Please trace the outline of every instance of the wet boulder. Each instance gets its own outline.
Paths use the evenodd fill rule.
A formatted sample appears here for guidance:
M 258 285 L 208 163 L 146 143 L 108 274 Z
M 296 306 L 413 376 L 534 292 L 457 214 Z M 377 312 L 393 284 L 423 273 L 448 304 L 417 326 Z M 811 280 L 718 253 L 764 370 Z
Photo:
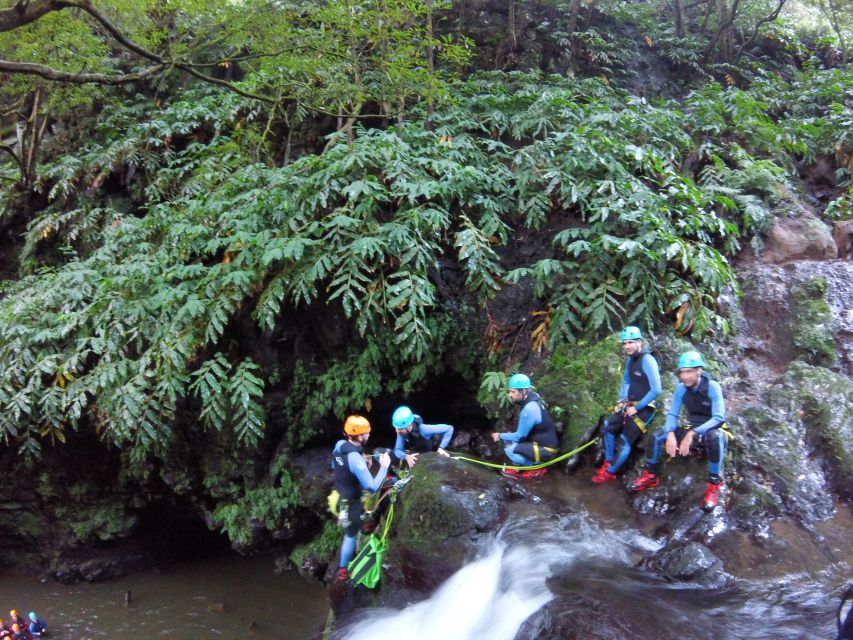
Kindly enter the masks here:
M 696 542 L 677 542 L 664 549 L 647 561 L 647 566 L 668 580 L 697 583 L 703 586 L 717 588 L 723 586 L 727 580 L 722 561 L 704 545 Z
M 422 455 L 414 469 L 412 479 L 401 492 L 395 506 L 394 517 L 389 537 L 390 543 L 386 561 L 392 568 L 392 580 L 416 591 L 430 591 L 463 565 L 474 552 L 480 539 L 495 532 L 506 519 L 510 484 L 486 468 L 446 458 L 431 453 Z

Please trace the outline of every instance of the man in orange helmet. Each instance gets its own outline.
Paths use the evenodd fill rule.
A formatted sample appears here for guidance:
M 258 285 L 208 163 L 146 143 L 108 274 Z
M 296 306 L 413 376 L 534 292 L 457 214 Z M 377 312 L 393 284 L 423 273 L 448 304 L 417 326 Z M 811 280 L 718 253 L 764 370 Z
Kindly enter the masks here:
M 348 579 L 347 568 L 356 551 L 356 537 L 361 527 L 364 508 L 360 499 L 362 490 L 373 492 L 378 491 L 385 479 L 387 470 L 391 463 L 390 455 L 385 451 L 379 458 L 379 468 L 375 476 L 371 476 L 364 455 L 364 446 L 368 440 L 371 428 L 367 419 L 362 416 L 352 415 L 345 420 L 344 431 L 346 438 L 337 442 L 333 451 L 334 485 L 340 495 L 338 519 L 345 533 L 341 548 L 337 580 L 344 580 Z

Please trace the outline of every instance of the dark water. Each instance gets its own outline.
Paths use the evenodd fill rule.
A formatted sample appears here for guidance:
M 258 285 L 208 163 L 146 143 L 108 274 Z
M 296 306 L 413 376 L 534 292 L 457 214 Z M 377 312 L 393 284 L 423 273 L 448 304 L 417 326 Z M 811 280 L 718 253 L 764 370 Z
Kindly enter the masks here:
M 328 610 L 325 589 L 309 583 L 294 573 L 274 576 L 272 558 L 250 558 L 228 557 L 174 564 L 163 570 L 146 572 L 101 583 L 66 586 L 55 582 L 41 583 L 36 579 L 5 575 L 0 582 L 0 611 L 5 622 L 10 609 L 15 608 L 24 616 L 33 609 L 47 622 L 53 638 L 64 640 L 87 640 L 97 638 L 114 638 L 124 640 L 146 640 L 165 638 L 172 640 L 226 639 L 281 640 L 302 640 L 312 636 L 323 626 Z M 124 596 L 127 590 L 131 590 L 132 604 L 125 607 Z
M 479 555 L 430 596 L 401 610 L 366 610 L 359 613 L 355 625 L 337 629 L 334 637 L 355 640 L 384 637 L 391 632 L 411 640 L 543 640 L 550 638 L 595 640 L 679 640 L 792 639 L 819 640 L 834 638 L 834 617 L 838 594 L 853 577 L 853 519 L 848 507 L 840 507 L 834 517 L 810 531 L 788 520 L 776 520 L 768 540 L 760 541 L 741 531 L 725 532 L 710 546 L 724 561 L 729 578 L 725 588 L 709 589 L 682 583 L 668 583 L 642 568 L 641 562 L 664 544 L 657 532 L 666 519 L 636 516 L 618 486 L 594 487 L 584 478 L 558 476 L 538 483 L 535 491 L 559 500 L 525 504 L 520 516 L 483 544 Z M 325 589 L 292 573 L 274 576 L 272 559 L 228 557 L 180 563 L 104 583 L 67 585 L 8 575 L 0 578 L 0 612 L 35 610 L 49 622 L 54 638 L 72 640 L 98 638 L 196 640 L 202 638 L 285 640 L 317 638 L 329 612 Z M 125 591 L 132 593 L 132 605 L 124 606 Z

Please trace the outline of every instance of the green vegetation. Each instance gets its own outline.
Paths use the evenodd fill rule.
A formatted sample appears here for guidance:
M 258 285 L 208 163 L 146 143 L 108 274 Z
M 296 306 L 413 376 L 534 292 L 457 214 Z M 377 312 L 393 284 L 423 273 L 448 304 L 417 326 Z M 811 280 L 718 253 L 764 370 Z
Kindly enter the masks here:
M 809 49 L 764 1 L 674 6 L 673 22 L 658 20 L 659 5 L 550 3 L 549 19 L 529 2 L 526 22 L 496 26 L 474 25 L 454 3 L 437 0 L 217 3 L 190 0 L 90 3 L 33 1 L 0 7 L 0 184 L 0 226 L 21 243 L 4 255 L 6 273 L 19 273 L 0 287 L 0 438 L 35 460 L 46 443 L 65 443 L 74 431 L 95 432 L 106 445 L 120 448 L 135 478 L 148 478 L 153 465 L 186 462 L 173 476 L 175 490 L 208 490 L 215 519 L 240 545 L 251 542 L 252 528 L 281 529 L 297 504 L 298 486 L 283 469 L 264 474 L 239 456 L 289 454 L 322 437 L 327 426 L 387 395 L 413 392 L 442 372 L 473 381 L 489 368 L 479 398 L 497 415 L 505 372 L 497 352 L 518 340 L 555 355 L 541 382 L 556 413 L 566 410 L 572 434 L 611 401 L 619 376 L 596 370 L 602 388 L 561 389 L 560 375 L 577 381 L 610 345 L 600 338 L 627 321 L 649 327 L 686 315 L 697 338 L 730 330 L 716 303 L 722 291 L 737 288 L 730 261 L 747 244 L 758 250 L 778 199 L 802 187 L 800 168 L 831 161 L 838 190 L 826 215 L 837 220 L 849 213 L 853 79 L 846 68 L 823 68 L 816 48 Z M 613 81 L 631 82 L 634 52 L 683 81 L 677 98 L 640 97 Z M 530 292 L 536 320 L 499 334 L 487 306 L 512 290 Z M 230 453 L 222 466 L 200 482 L 189 469 L 200 462 L 187 452 L 212 443 Z M 823 39 L 843 50 L 849 23 L 826 10 Z M 518 34 L 524 28 L 542 47 L 520 53 Z M 482 69 L 490 58 L 505 60 L 501 71 Z M 277 346 L 299 342 L 288 354 Z

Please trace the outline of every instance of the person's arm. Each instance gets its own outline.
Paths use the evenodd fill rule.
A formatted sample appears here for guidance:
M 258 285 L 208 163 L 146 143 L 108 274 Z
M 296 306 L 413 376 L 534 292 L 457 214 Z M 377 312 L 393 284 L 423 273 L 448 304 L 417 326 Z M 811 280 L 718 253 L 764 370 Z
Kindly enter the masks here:
M 639 410 L 644 408 L 656 399 L 660 395 L 662 388 L 658 364 L 653 356 L 646 354 L 643 359 L 642 364 L 642 369 L 648 380 L 650 385 L 650 390 L 636 403 L 635 408 Z
M 630 358 L 627 358 L 625 364 L 623 378 L 620 388 L 618 399 L 618 402 L 623 402 L 627 400 L 629 387 L 630 387 Z
M 528 402 L 524 407 L 521 412 L 517 429 L 514 433 L 501 433 L 499 437 L 502 440 L 516 443 L 528 436 L 533 427 L 541 422 L 541 410 L 537 402 Z
M 394 456 L 400 461 L 404 461 L 406 457 L 405 446 L 405 438 L 403 435 L 397 434 L 395 443 L 393 451 Z
M 350 452 L 347 457 L 348 465 L 351 472 L 355 475 L 363 489 L 373 492 L 379 490 L 385 478 L 387 469 L 390 463 L 390 456 L 386 453 L 380 457 L 380 468 L 375 477 L 371 477 L 364 459 L 360 453 L 354 452 Z
M 725 405 L 721 388 L 718 382 L 710 380 L 708 390 L 712 405 L 712 414 L 711 418 L 701 425 L 692 430 L 698 435 L 702 435 L 709 430 L 722 424 L 725 420 Z
M 454 429 L 452 425 L 444 424 L 428 425 L 430 424 L 421 424 L 420 431 L 422 435 L 428 438 L 438 435 L 442 435 L 442 438 L 438 448 L 441 449 L 446 449 L 454 433 Z

